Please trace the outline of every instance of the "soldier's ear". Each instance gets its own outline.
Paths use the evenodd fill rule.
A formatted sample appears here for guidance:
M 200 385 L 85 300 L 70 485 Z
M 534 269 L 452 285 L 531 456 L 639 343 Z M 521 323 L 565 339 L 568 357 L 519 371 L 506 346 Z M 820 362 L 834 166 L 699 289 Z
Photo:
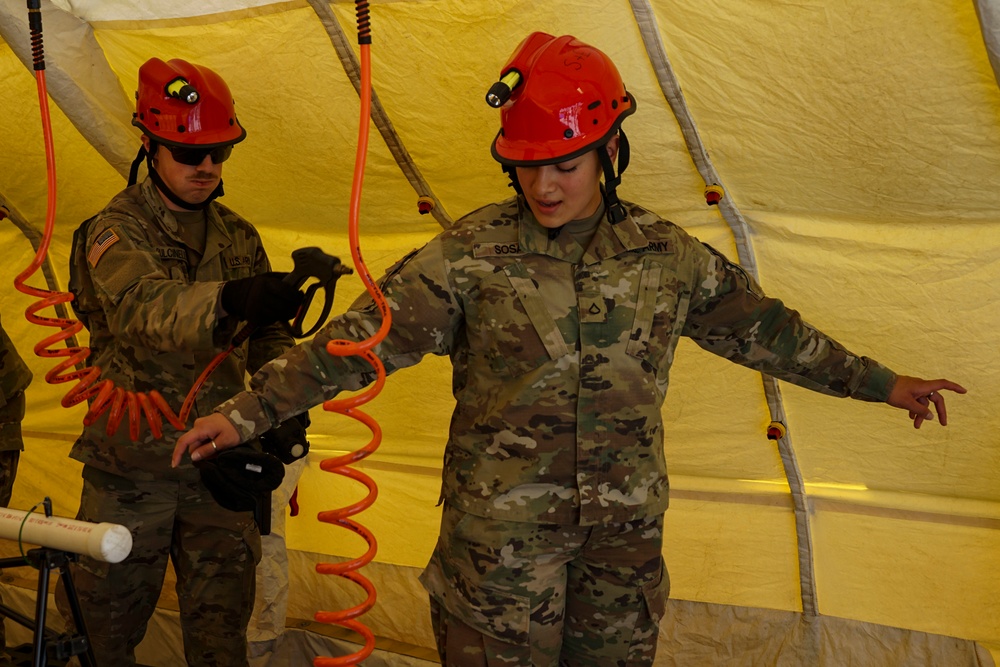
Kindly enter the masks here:
M 620 142 L 620 138 L 618 134 L 616 134 L 608 140 L 604 147 L 612 163 L 614 163 L 619 149 Z

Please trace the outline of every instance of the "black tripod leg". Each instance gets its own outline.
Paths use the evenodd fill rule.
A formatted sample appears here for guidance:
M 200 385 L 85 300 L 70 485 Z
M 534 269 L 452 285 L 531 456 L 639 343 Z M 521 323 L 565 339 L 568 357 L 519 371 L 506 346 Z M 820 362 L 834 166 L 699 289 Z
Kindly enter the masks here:
M 96 667 L 96 662 L 80 604 L 70 571 L 68 562 L 64 562 L 60 567 L 60 576 L 62 577 L 64 588 L 74 622 L 78 631 L 86 640 L 86 651 L 80 656 L 80 660 L 82 667 Z
M 45 632 L 45 619 L 48 599 L 49 579 L 51 571 L 51 565 L 48 557 L 42 557 L 40 561 L 35 614 L 36 624 L 33 639 L 33 667 L 44 667 L 47 663 Z

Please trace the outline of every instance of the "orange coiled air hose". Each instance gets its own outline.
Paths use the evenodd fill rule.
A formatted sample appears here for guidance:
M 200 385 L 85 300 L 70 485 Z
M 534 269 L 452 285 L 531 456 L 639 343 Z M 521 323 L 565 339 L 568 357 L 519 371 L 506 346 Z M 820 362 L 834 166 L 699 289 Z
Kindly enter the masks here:
M 31 264 L 15 278 L 14 285 L 20 292 L 40 299 L 26 309 L 26 320 L 36 324 L 58 328 L 58 332 L 40 341 L 34 348 L 36 355 L 47 358 L 64 357 L 62 361 L 45 374 L 45 380 L 51 384 L 78 381 L 60 402 L 66 408 L 94 397 L 84 420 L 85 425 L 93 424 L 104 412 L 109 412 L 106 431 L 109 436 L 116 433 L 127 412 L 130 438 L 134 441 L 139 438 L 141 417 L 145 416 L 154 437 L 161 438 L 163 418 L 179 430 L 184 429 L 196 396 L 207 378 L 250 332 L 246 329 L 238 334 L 229 348 L 219 353 L 205 369 L 190 390 L 179 413 L 174 413 L 160 393 L 154 390 L 147 394 L 122 389 L 109 380 L 100 381 L 101 369 L 95 366 L 78 370 L 72 370 L 87 359 L 91 351 L 85 347 L 52 347 L 71 338 L 84 328 L 79 320 L 45 317 L 38 314 L 42 310 L 72 301 L 74 297 L 70 292 L 59 292 L 33 287 L 26 284 L 45 260 L 54 230 L 56 202 L 56 175 L 54 149 L 46 83 L 40 5 L 39 0 L 29 0 L 28 4 L 33 66 L 35 71 L 45 148 L 48 192 L 46 220 L 41 242 Z
M 373 504 L 378 494 L 376 483 L 369 476 L 348 466 L 367 457 L 377 449 L 381 441 L 381 429 L 375 419 L 358 409 L 381 392 L 387 375 L 384 366 L 372 349 L 384 339 L 391 327 L 391 313 L 385 299 L 364 263 L 361 254 L 358 229 L 360 203 L 368 141 L 371 98 L 370 49 L 371 40 L 368 19 L 368 2 L 356 0 L 361 71 L 359 131 L 349 215 L 349 240 L 355 268 L 378 307 L 382 317 L 381 326 L 375 334 L 362 341 L 332 340 L 327 345 L 327 351 L 334 356 L 361 356 L 372 365 L 377 374 L 376 381 L 363 392 L 349 398 L 326 401 L 323 406 L 325 410 L 348 416 L 366 424 L 373 436 L 365 447 L 345 455 L 323 460 L 320 465 L 322 470 L 345 476 L 364 484 L 369 494 L 357 503 L 340 509 L 321 512 L 317 515 L 320 521 L 339 525 L 361 536 L 369 546 L 367 552 L 360 557 L 340 563 L 318 563 L 316 572 L 340 576 L 364 588 L 367 597 L 362 603 L 346 610 L 336 612 L 318 611 L 314 617 L 317 622 L 340 625 L 362 635 L 365 641 L 363 648 L 353 654 L 336 658 L 318 657 L 313 660 L 314 667 L 334 667 L 357 664 L 372 653 L 375 643 L 372 631 L 355 619 L 374 607 L 376 596 L 375 586 L 357 570 L 373 560 L 377 550 L 377 543 L 372 532 L 350 518 Z
M 319 563 L 316 568 L 319 573 L 339 575 L 361 586 L 367 594 L 366 600 L 353 608 L 337 612 L 318 611 L 314 617 L 318 622 L 341 625 L 364 636 L 365 645 L 359 652 L 339 658 L 314 658 L 315 667 L 330 667 L 356 664 L 370 655 L 374 648 L 374 637 L 372 631 L 355 619 L 369 610 L 375 604 L 376 592 L 371 582 L 356 571 L 374 558 L 378 546 L 373 534 L 350 517 L 371 506 L 377 496 L 377 488 L 370 476 L 348 467 L 374 453 L 381 441 L 381 429 L 374 419 L 357 408 L 373 399 L 383 388 L 386 375 L 384 365 L 371 349 L 384 339 L 391 325 L 391 313 L 385 300 L 364 264 L 358 239 L 359 210 L 368 140 L 368 119 L 370 112 L 370 37 L 367 2 L 356 0 L 361 58 L 361 117 L 350 208 L 349 229 L 352 257 L 359 274 L 382 314 L 382 325 L 375 335 L 361 342 L 334 340 L 327 345 L 328 353 L 338 356 L 360 355 L 376 369 L 377 379 L 368 390 L 347 399 L 332 400 L 324 403 L 324 409 L 354 418 L 368 426 L 373 436 L 368 445 L 352 453 L 322 461 L 321 469 L 348 477 L 364 484 L 370 492 L 364 499 L 347 507 L 318 514 L 318 520 L 339 525 L 359 534 L 370 546 L 362 557 L 341 563 Z M 187 396 L 179 414 L 175 414 L 157 390 L 147 394 L 123 390 L 107 380 L 98 383 L 101 369 L 94 367 L 71 371 L 89 356 L 91 349 L 84 347 L 51 347 L 70 338 L 83 329 L 81 321 L 39 316 L 38 311 L 73 300 L 73 294 L 40 289 L 26 284 L 45 260 L 54 230 L 56 194 L 56 171 L 42 47 L 41 15 L 38 0 L 29 0 L 29 21 L 45 147 L 48 182 L 48 196 L 46 221 L 42 240 L 31 265 L 15 278 L 15 287 L 21 292 L 39 298 L 26 311 L 27 319 L 36 324 L 58 328 L 58 332 L 40 341 L 34 348 L 38 356 L 64 359 L 46 374 L 46 381 L 52 384 L 78 380 L 78 384 L 62 399 L 62 406 L 69 407 L 96 396 L 84 420 L 88 426 L 110 409 L 107 427 L 108 435 L 115 433 L 127 410 L 131 439 L 139 439 L 140 417 L 144 414 L 154 437 L 161 437 L 163 416 L 177 429 L 184 429 L 196 395 L 209 375 L 240 342 L 241 335 L 208 365 Z

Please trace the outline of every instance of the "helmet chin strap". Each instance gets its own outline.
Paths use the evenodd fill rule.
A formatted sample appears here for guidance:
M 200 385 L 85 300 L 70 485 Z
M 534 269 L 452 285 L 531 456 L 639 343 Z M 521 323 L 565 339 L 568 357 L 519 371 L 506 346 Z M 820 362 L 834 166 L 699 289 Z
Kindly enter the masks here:
M 617 196 L 616 190 L 621 181 L 621 176 L 629 164 L 630 158 L 629 142 L 623 130 L 619 128 L 618 170 L 616 175 L 614 166 L 606 149 L 606 144 L 596 149 L 604 174 L 604 184 L 603 188 L 608 219 L 613 224 L 620 222 L 627 217 L 627 212 Z M 502 169 L 507 175 L 510 180 L 510 185 L 518 195 L 524 195 L 516 174 L 516 167 L 509 165 L 503 165 Z
M 512 187 L 518 195 L 523 195 L 523 191 L 519 183 L 516 173 L 516 167 L 509 165 L 502 165 L 503 172 L 506 173 L 511 182 L 508 187 Z
M 610 156 L 604 146 L 598 148 L 598 155 L 603 168 L 605 178 L 604 187 L 608 220 L 613 224 L 619 223 L 627 217 L 627 212 L 617 196 L 616 190 L 621 181 L 621 176 L 627 167 L 630 157 L 629 144 L 624 132 L 619 127 L 618 172 L 616 176 Z
M 193 211 L 203 210 L 217 197 L 224 195 L 223 183 L 221 179 L 218 185 L 208 197 L 202 202 L 193 204 L 182 199 L 168 187 L 156 170 L 153 165 L 152 160 L 157 148 L 157 143 L 151 140 L 150 151 L 146 150 L 145 146 L 141 146 L 131 166 L 128 183 L 129 187 L 137 182 L 138 168 L 145 156 L 146 160 L 148 173 L 159 190 L 169 201 L 186 210 Z

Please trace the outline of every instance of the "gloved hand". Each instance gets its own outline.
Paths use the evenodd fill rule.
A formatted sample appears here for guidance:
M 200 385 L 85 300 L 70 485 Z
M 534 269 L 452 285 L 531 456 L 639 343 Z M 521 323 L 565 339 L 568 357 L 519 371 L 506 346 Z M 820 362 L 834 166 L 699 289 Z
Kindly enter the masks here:
M 277 272 L 269 272 L 263 274 L 229 281 L 223 284 L 221 295 L 221 304 L 226 313 L 257 326 L 262 326 L 294 318 L 304 298 L 303 294 L 292 285 L 284 282 L 285 273 Z

